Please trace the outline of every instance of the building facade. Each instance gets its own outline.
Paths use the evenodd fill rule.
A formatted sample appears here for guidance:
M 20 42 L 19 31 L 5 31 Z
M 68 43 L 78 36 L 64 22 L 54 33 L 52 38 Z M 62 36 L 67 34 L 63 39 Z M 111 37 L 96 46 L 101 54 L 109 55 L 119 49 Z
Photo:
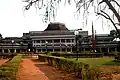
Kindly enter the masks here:
M 66 52 L 72 52 L 76 51 L 76 43 L 77 45 L 77 49 L 78 47 L 79 51 L 91 51 L 92 40 L 92 36 L 90 35 L 88 35 L 88 31 L 79 31 L 78 35 L 77 43 L 76 42 L 76 35 L 73 33 L 77 30 L 68 30 L 64 24 L 60 23 L 50 23 L 47 28 L 43 31 L 31 31 L 28 33 L 23 33 L 23 36 L 21 37 L 8 37 L 2 38 L 2 34 L 0 37 L 0 51 L 1 53 L 18 52 L 23 52 L 27 51 L 34 52 Z M 119 48 L 119 41 L 113 41 L 114 38 L 108 34 L 96 34 L 95 37 L 95 50 L 98 52 L 107 52 L 120 51 Z

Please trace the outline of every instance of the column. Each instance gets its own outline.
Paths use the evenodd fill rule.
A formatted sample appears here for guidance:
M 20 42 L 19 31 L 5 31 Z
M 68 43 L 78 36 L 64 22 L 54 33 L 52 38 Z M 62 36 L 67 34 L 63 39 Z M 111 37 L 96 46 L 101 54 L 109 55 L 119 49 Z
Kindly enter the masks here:
M 2 49 L 2 53 L 4 53 L 4 49 Z
M 54 40 L 52 40 L 52 41 L 53 53 L 54 51 Z
M 67 53 L 67 47 L 66 38 L 65 41 L 65 50 Z
M 108 51 L 109 53 L 109 49 L 108 47 Z
M 53 47 L 53 51 L 54 53 L 54 49 Z
M 71 38 L 71 53 L 72 51 L 72 46 L 73 48 L 72 43 L 73 43 Z
M 60 52 L 62 52 L 61 43 L 61 38 L 60 41 Z
M 14 49 L 14 53 L 16 53 L 16 49 Z
M 10 53 L 10 49 L 8 49 L 8 53 Z
M 42 49 L 41 47 L 41 51 L 42 53 Z
M 38 51 L 38 49 L 36 49 L 36 54 Z

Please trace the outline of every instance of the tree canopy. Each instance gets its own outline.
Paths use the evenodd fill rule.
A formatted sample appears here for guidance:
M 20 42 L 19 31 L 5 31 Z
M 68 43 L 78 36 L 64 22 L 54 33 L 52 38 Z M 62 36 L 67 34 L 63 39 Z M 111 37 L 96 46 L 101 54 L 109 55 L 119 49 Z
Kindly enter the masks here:
M 87 24 L 88 16 L 90 16 L 90 13 L 95 13 L 96 15 L 97 17 L 98 15 L 98 19 L 100 18 L 104 19 L 102 18 L 106 18 L 107 23 L 108 21 L 108 26 L 111 22 L 112 23 L 116 30 L 119 35 L 120 35 L 120 33 L 117 27 L 118 26 L 120 26 L 120 0 L 26 0 L 22 1 L 28 3 L 24 6 L 24 10 L 29 10 L 32 6 L 36 6 L 34 7 L 40 10 L 44 9 L 45 10 L 44 13 L 43 17 L 45 22 L 49 20 L 51 19 L 49 18 L 55 18 L 57 9 L 58 9 L 59 4 L 63 1 L 66 3 L 70 4 L 71 6 L 73 2 L 76 4 L 76 13 L 82 14 L 81 13 L 81 12 L 83 13 L 83 17 L 85 21 L 86 25 Z M 93 9 L 93 12 L 90 12 L 92 11 L 88 9 Z M 104 20 L 103 21 L 104 23 Z

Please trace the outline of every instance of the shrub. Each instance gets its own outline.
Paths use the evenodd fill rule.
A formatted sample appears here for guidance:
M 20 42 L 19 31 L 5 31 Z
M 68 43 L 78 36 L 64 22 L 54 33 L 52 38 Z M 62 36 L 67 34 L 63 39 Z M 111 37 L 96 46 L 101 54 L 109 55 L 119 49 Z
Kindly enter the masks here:
M 71 60 L 63 57 L 59 57 L 51 56 L 40 54 L 39 57 L 40 60 L 42 56 L 45 60 L 46 61 L 51 65 L 53 65 L 55 67 L 68 72 L 70 73 L 74 73 L 76 77 L 77 76 L 78 77 L 82 77 L 83 80 L 95 80 L 98 76 L 96 69 L 97 68 L 93 68 L 87 64 L 82 62 Z
M 0 66 L 0 80 L 16 80 L 16 74 L 18 70 L 19 65 L 22 58 L 22 56 L 23 55 L 19 54 L 14 57 L 13 58 L 13 59 L 6 64 Z

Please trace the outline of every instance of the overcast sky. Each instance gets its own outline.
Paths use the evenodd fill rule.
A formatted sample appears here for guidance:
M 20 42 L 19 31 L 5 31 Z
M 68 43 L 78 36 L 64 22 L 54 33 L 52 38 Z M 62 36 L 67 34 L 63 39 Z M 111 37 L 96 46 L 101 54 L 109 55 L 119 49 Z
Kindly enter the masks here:
M 0 3 L 0 32 L 3 36 L 4 37 L 21 37 L 23 33 L 31 31 L 43 31 L 47 26 L 48 25 L 43 23 L 41 18 L 43 17 L 40 17 L 40 13 L 34 8 L 32 8 L 28 11 L 26 11 L 23 15 L 23 11 L 22 11 L 24 3 L 20 0 L 1 0 Z M 93 19 L 93 16 L 89 17 L 89 21 L 88 26 L 84 26 L 83 28 L 83 24 L 81 18 L 82 20 L 82 17 L 77 20 L 78 19 L 74 17 L 74 13 L 72 12 L 75 12 L 75 6 L 65 6 L 67 7 L 62 6 L 58 11 L 57 17 L 56 18 L 56 22 L 60 22 L 65 23 L 67 28 L 71 30 L 74 29 L 82 28 L 84 30 L 88 30 L 90 35 L 92 31 L 91 32 L 92 27 L 91 23 Z M 102 22 L 101 21 L 94 23 L 94 29 L 95 29 L 97 34 L 102 33 L 109 33 L 109 30 L 113 28 L 111 28 L 105 27 L 103 30 L 102 25 L 103 24 L 98 24 Z

